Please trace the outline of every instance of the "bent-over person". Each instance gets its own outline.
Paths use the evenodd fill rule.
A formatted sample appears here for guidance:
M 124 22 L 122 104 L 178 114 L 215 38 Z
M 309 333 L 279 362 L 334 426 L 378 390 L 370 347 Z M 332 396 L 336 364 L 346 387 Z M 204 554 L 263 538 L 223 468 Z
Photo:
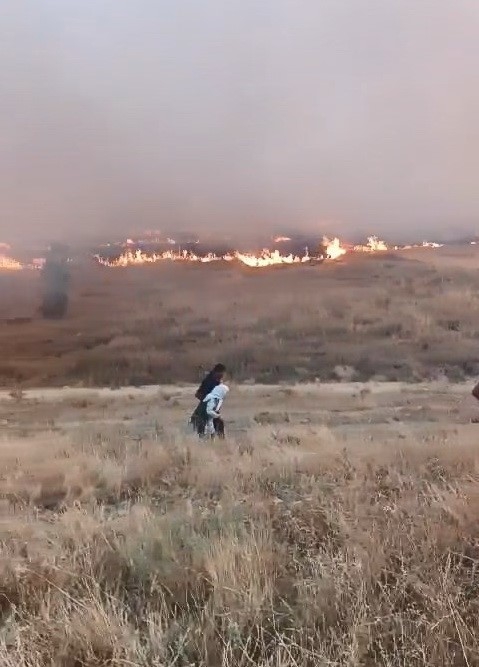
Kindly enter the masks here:
M 222 382 L 226 369 L 224 365 L 218 362 L 213 368 L 204 378 L 197 390 L 195 396 L 199 402 L 190 418 L 190 422 L 195 430 L 201 435 L 197 429 L 203 425 L 203 420 L 199 419 L 199 412 L 201 408 L 202 402 L 211 391 Z
M 211 438 L 218 437 L 224 440 L 225 434 L 224 422 L 220 414 L 224 400 L 229 390 L 228 386 L 221 382 L 202 401 L 199 413 L 201 423 L 205 425 L 202 427 L 203 435 L 199 433 L 200 437 L 209 437 Z

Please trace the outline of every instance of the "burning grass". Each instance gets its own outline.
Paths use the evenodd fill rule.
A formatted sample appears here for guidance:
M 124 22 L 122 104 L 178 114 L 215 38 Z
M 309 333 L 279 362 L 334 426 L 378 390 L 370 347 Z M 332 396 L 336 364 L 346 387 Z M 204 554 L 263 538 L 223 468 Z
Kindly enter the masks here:
M 375 235 L 368 237 L 366 244 L 357 245 L 345 244 L 337 237 L 330 239 L 324 235 L 321 243 L 313 242 L 315 250 L 311 256 L 308 247 L 303 248 L 302 253 L 293 252 L 285 253 L 281 247 L 273 250 L 266 248 L 258 252 L 246 252 L 238 250 L 232 250 L 222 253 L 212 251 L 201 253 L 191 249 L 182 249 L 170 238 L 167 242 L 171 247 L 166 250 L 155 249 L 145 250 L 140 247 L 135 247 L 135 242 L 129 238 L 126 243 L 119 246 L 124 249 L 117 256 L 107 257 L 96 253 L 95 258 L 101 265 L 111 268 L 124 268 L 128 266 L 139 266 L 168 261 L 208 264 L 214 262 L 236 262 L 252 268 L 265 268 L 274 266 L 306 264 L 314 260 L 336 260 L 348 253 L 381 253 L 391 250 L 399 251 L 417 248 L 441 248 L 442 244 L 427 242 L 404 246 L 390 246 Z M 280 236 L 273 240 L 277 244 L 292 242 L 292 238 Z M 107 246 L 110 251 L 112 246 Z
M 479 665 L 478 636 L 477 451 L 466 443 L 452 447 L 443 439 L 431 444 L 406 442 L 399 448 L 365 445 L 359 441 L 346 450 L 327 429 L 314 438 L 304 434 L 290 442 L 271 439 L 263 428 L 246 443 L 199 447 L 186 444 L 180 439 L 132 443 L 119 432 L 113 437 L 94 432 L 74 444 L 53 434 L 35 441 L 5 441 L 2 446 L 1 602 L 0 659 L 5 667 L 100 667 L 197 665 L 205 667 L 353 665 Z

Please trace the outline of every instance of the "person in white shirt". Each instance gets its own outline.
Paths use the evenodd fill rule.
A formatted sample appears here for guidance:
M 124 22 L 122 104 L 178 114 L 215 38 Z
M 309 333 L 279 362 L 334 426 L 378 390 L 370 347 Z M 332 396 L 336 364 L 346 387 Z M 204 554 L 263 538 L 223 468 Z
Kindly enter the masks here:
M 204 436 L 212 438 L 216 437 L 225 438 L 224 422 L 220 414 L 221 409 L 225 398 L 230 388 L 221 381 L 203 400 L 201 405 L 200 412 L 201 418 L 204 424 Z M 197 432 L 202 436 L 202 429 Z

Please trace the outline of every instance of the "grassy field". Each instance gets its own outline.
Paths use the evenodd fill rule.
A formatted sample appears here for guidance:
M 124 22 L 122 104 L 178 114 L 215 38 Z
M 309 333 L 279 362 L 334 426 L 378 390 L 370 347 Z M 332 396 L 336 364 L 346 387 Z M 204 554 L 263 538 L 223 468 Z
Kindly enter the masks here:
M 74 268 L 70 316 L 59 322 L 44 322 L 35 315 L 39 298 L 37 273 L 0 274 L 1 321 L 0 462 L 0 665 L 7 667 L 402 667 L 479 667 L 479 588 L 477 408 L 466 376 L 478 373 L 479 284 L 477 251 L 474 247 L 376 257 L 347 257 L 343 262 L 262 272 L 234 268 L 167 265 L 118 271 L 83 264 Z M 225 443 L 199 443 L 186 427 L 196 382 L 203 369 L 219 359 L 229 365 L 231 390 L 224 408 L 228 437 Z
M 0 344 L 2 351 L 0 382 L 3 386 L 81 385 L 85 386 L 193 382 L 218 358 L 226 363 L 234 380 L 272 383 L 313 380 L 366 380 L 371 379 L 416 381 L 444 376 L 454 381 L 479 373 L 478 337 L 479 325 L 479 251 L 474 246 L 365 257 L 348 256 L 339 262 L 307 267 L 281 267 L 264 271 L 227 266 L 191 266 L 167 264 L 123 269 L 109 269 L 86 263 L 74 268 L 70 315 L 61 322 L 44 322 L 36 315 L 40 297 L 37 273 L 0 274 Z M 23 322 L 10 321 L 14 318 L 28 318 Z
M 231 437 L 226 443 L 201 445 L 185 432 L 184 419 L 191 405 L 191 388 L 77 394 L 66 390 L 50 395 L 1 397 L 2 423 L 0 557 L 0 664 L 10 667 L 169 667 L 318 666 L 470 666 L 479 664 L 478 591 L 479 582 L 477 426 L 465 423 L 466 391 L 452 386 L 400 385 L 396 387 L 337 385 L 337 390 L 313 385 L 298 388 L 234 387 L 225 413 Z

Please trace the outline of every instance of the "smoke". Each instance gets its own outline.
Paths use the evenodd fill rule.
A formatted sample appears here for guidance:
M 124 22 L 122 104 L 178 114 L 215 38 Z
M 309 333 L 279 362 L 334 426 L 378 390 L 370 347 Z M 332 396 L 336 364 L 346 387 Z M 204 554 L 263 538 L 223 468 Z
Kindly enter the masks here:
M 69 289 L 70 277 L 68 267 L 68 247 L 58 244 L 51 247 L 47 256 L 46 261 L 42 270 L 43 294 L 43 300 L 40 310 L 44 318 L 51 319 L 62 319 L 67 313 L 69 297 Z
M 479 52 L 479 6 L 476 0 L 267 0 L 183 0 L 139 0 L 130 3 L 113 0 L 3 0 L 0 10 L 1 99 L 0 200 L 2 204 L 1 240 L 84 238 L 100 235 L 119 235 L 143 228 L 207 230 L 219 237 L 282 229 L 344 234 L 373 232 L 400 240 L 434 234 L 440 238 L 475 230 L 479 211 L 476 177 L 479 166 L 479 89 L 475 83 Z

